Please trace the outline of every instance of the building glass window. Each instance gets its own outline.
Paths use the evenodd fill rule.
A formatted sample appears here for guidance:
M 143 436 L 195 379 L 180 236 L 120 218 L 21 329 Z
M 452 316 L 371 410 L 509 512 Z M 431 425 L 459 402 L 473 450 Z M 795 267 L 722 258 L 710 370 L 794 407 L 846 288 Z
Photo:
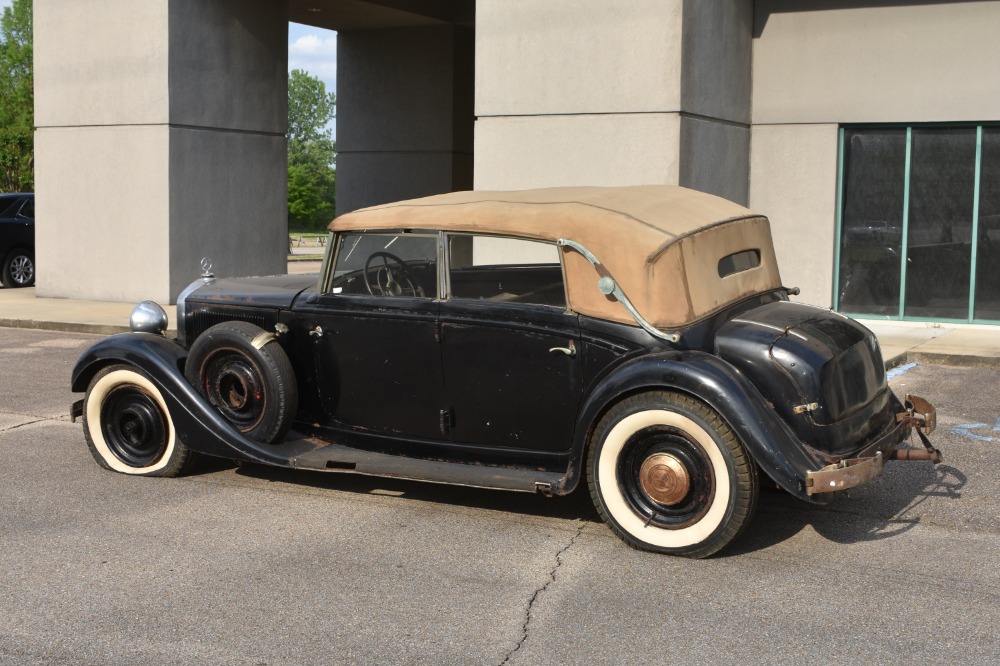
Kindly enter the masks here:
M 916 127 L 842 128 L 836 309 L 853 314 L 905 319 L 953 321 L 1000 321 L 1000 254 L 1000 127 L 978 126 L 922 126 Z
M 977 243 L 974 304 L 974 318 L 978 320 L 989 320 L 1000 321 L 1000 127 L 983 128 L 979 194 L 978 227 L 976 231 Z

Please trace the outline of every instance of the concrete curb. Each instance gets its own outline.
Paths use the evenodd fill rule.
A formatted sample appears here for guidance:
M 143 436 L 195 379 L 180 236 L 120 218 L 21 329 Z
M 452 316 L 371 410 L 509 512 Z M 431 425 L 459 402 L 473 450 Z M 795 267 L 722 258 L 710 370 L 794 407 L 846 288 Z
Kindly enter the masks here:
M 0 318 L 0 327 L 66 332 L 84 333 L 102 335 L 110 335 L 130 331 L 129 326 L 122 326 L 103 324 L 93 324 L 74 322 L 4 319 Z
M 924 352 L 913 350 L 909 350 L 884 359 L 886 371 L 910 362 L 946 365 L 961 367 L 968 367 L 987 368 L 1000 370 L 1000 356 L 993 356 L 956 353 Z
M 111 335 L 130 332 L 130 327 L 126 325 L 96 324 L 89 323 L 33 320 L 24 320 L 0 318 L 0 328 L 16 328 L 34 330 L 42 330 L 59 332 L 82 333 L 100 335 Z M 176 337 L 176 329 L 169 329 L 165 332 L 167 337 Z
M 915 362 L 967 367 L 987 368 L 1000 370 L 1000 357 L 955 353 L 910 351 L 905 354 L 907 362 Z
M 884 358 L 884 364 L 886 371 L 909 362 L 908 352 L 902 352 L 904 353 L 897 354 L 891 357 Z

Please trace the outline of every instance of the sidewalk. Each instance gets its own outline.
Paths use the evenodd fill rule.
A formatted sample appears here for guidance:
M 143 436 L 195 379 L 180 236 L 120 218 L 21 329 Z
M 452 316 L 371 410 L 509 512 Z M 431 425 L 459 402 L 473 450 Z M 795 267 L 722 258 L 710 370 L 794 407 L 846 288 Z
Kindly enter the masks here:
M 964 366 L 974 366 L 1000 368 L 1000 326 L 942 324 L 878 320 L 858 320 L 874 332 L 879 341 L 887 367 L 893 367 L 908 362 L 925 362 Z
M 892 367 L 908 362 L 933 362 L 952 365 L 1000 367 L 1000 327 L 955 325 L 876 320 L 859 320 L 874 332 L 878 338 L 887 367 Z M 128 331 L 129 316 L 135 304 L 59 299 L 36 299 L 34 288 L 22 289 L 0 289 L 0 327 L 25 328 L 88 333 L 106 335 Z M 299 274 L 318 272 L 320 265 L 318 261 L 291 261 L 288 272 Z M 173 330 L 175 313 L 174 307 L 165 307 Z

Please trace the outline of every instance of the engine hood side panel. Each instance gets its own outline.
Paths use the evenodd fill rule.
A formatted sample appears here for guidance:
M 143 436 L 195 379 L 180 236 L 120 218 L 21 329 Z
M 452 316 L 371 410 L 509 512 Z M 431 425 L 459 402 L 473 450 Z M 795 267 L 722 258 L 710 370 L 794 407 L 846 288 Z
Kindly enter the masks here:
M 288 309 L 297 296 L 303 291 L 316 285 L 318 278 L 314 275 L 283 275 L 279 276 L 216 279 L 193 291 L 186 298 L 187 302 L 192 302 L 259 307 L 273 309 Z
M 212 325 L 225 321 L 234 320 L 246 321 L 269 331 L 279 321 L 279 311 L 287 311 L 301 294 L 315 293 L 316 275 L 284 275 L 280 276 L 214 279 L 204 278 L 194 282 L 178 297 L 177 318 L 178 340 L 188 348 L 198 335 Z

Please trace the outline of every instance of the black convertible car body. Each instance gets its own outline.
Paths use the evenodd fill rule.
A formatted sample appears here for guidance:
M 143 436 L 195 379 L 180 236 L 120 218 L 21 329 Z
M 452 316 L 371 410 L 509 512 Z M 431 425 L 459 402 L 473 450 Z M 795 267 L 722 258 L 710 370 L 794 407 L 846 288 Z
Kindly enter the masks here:
M 919 396 L 896 397 L 889 389 L 877 340 L 864 326 L 828 310 L 788 301 L 793 291 L 781 286 L 766 218 L 724 200 L 673 186 L 452 193 L 357 211 L 335 219 L 321 275 L 217 279 L 208 271 L 177 299 L 177 339 L 165 338 L 166 314 L 148 301 L 133 312 L 132 333 L 108 337 L 85 352 L 73 372 L 72 389 L 88 395 L 72 411 L 83 416 L 87 443 L 99 464 L 122 473 L 169 476 L 185 472 L 198 454 L 304 469 L 369 474 L 559 495 L 586 483 L 603 518 L 629 545 L 697 558 L 715 553 L 736 538 L 753 514 L 762 475 L 805 502 L 822 502 L 879 474 L 886 459 L 941 460 L 925 436 L 934 428 L 935 410 Z M 918 433 L 922 447 L 901 448 L 910 433 Z

